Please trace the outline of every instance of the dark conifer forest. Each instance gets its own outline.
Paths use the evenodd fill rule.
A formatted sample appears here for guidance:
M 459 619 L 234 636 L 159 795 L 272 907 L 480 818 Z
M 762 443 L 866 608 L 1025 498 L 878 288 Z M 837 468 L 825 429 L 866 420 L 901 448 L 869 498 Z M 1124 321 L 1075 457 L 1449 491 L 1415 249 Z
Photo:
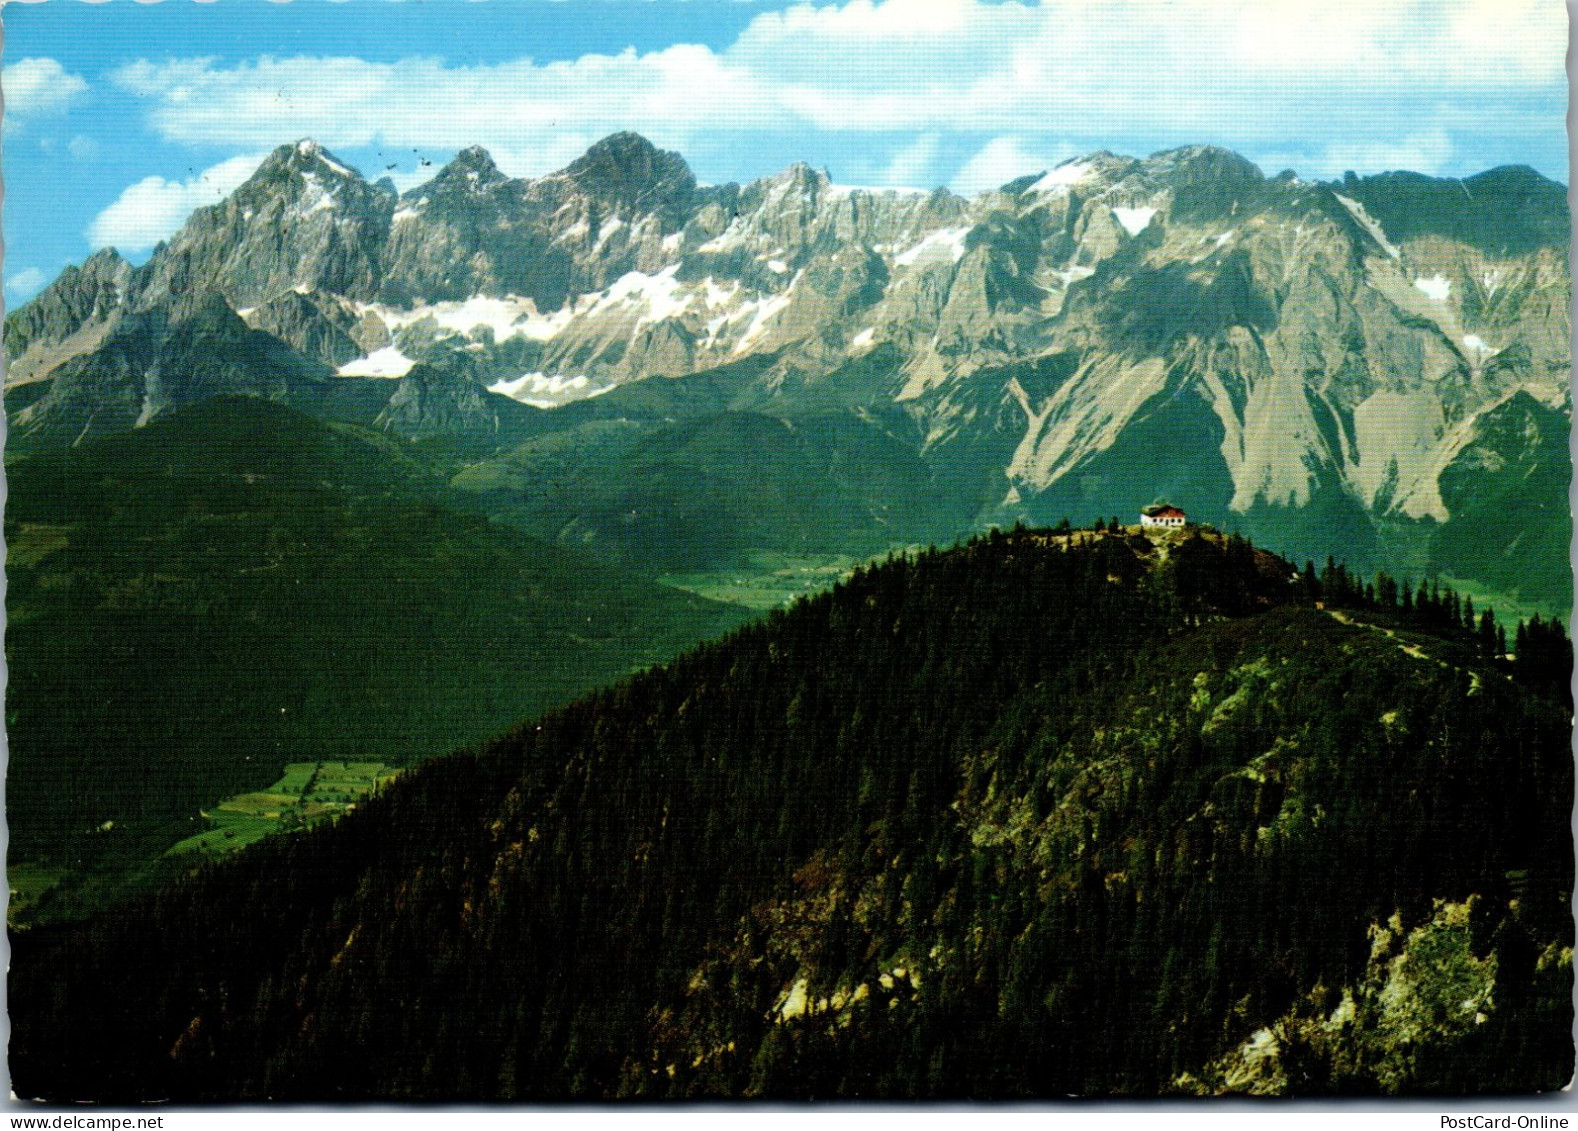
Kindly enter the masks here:
M 1287 1095 L 1523 1093 L 1562 1087 L 1572 1077 L 1571 647 L 1560 621 L 1507 626 L 1447 589 L 1286 562 L 1240 539 L 1193 531 L 1152 540 L 1121 529 L 1002 532 L 857 571 L 847 582 L 481 745 L 417 767 L 343 819 L 206 865 L 112 918 L 14 931 L 10 986 L 12 1087 L 23 1097 L 112 1100 L 529 1100 L 754 1097 L 1010 1098 L 1231 1092 Z

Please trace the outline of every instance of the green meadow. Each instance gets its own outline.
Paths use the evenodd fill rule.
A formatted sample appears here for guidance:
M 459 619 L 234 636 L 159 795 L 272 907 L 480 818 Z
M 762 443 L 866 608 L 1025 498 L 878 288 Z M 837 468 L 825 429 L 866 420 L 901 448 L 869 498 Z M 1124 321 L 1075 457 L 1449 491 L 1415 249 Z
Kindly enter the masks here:
M 166 853 L 167 858 L 189 853 L 222 854 L 234 851 L 277 832 L 295 830 L 352 810 L 360 798 L 395 778 L 399 770 L 379 762 L 361 761 L 357 762 L 305 762 L 288 764 L 282 777 L 265 790 L 234 795 L 201 814 L 210 827 L 173 845 Z

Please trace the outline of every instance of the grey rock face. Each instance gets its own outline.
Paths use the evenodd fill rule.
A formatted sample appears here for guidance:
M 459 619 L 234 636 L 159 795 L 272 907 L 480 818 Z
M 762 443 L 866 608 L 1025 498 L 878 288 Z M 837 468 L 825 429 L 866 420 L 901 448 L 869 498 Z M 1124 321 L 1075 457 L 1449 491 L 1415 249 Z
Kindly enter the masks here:
M 333 298 L 323 300 L 292 290 L 247 311 L 244 317 L 249 327 L 267 332 L 308 358 L 329 366 L 337 367 L 367 353 L 355 337 L 359 321 L 351 310 Z
M 396 202 L 388 189 L 372 185 L 313 141 L 276 148 L 249 180 L 220 205 L 196 210 L 181 231 L 156 251 L 139 283 L 142 298 L 156 302 L 194 290 L 216 289 L 237 307 L 256 306 L 294 288 L 369 300 L 377 291 L 382 256 Z
M 23 431 L 59 435 L 74 442 L 89 434 L 137 427 L 167 411 L 217 396 L 246 395 L 279 400 L 295 389 L 311 386 L 328 375 L 325 368 L 302 357 L 270 334 L 248 328 L 218 293 L 195 294 L 180 306 L 148 307 L 119 317 L 95 352 L 72 358 L 57 369 L 43 398 L 17 413 L 15 424 Z
M 79 267 L 69 267 L 29 303 L 6 319 L 4 339 L 8 387 L 46 379 L 56 367 L 73 357 L 96 348 L 120 310 L 133 270 L 112 248 L 98 251 Z
M 497 393 L 555 405 L 641 380 L 719 371 L 734 403 L 770 404 L 783 412 L 831 404 L 905 413 L 926 457 L 976 505 L 978 520 L 1112 513 L 1146 503 L 1161 482 L 1216 521 L 1306 511 L 1421 528 L 1453 519 L 1441 477 L 1475 438 L 1478 420 L 1520 394 L 1567 419 L 1568 301 L 1565 190 L 1524 168 L 1497 169 L 1459 182 L 1396 173 L 1326 185 L 1263 176 L 1252 163 L 1222 148 L 1191 146 L 1136 159 L 1098 151 L 967 201 L 947 192 L 852 189 L 803 164 L 745 186 L 700 187 L 682 157 L 619 133 L 559 172 L 532 181 L 508 178 L 481 148 L 466 149 L 430 181 L 397 199 L 309 141 L 279 148 L 229 201 L 200 211 L 138 271 L 102 252 L 8 320 L 14 383 L 59 375 L 80 392 L 42 398 L 18 424 L 81 429 L 95 371 L 114 401 L 139 363 L 116 339 L 118 320 L 142 311 L 175 311 L 190 293 L 215 293 L 304 364 L 387 372 L 459 358 L 475 391 L 431 409 L 433 378 L 419 376 L 391 402 L 389 419 L 410 432 L 478 425 Z

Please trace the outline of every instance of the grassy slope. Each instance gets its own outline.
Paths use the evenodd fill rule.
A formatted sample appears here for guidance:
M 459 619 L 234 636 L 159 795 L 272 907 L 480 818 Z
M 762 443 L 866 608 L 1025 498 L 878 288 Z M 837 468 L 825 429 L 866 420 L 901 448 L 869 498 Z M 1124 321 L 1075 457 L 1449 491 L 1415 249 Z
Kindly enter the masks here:
M 963 528 L 965 508 L 949 505 L 914 446 L 889 429 L 895 423 L 834 411 L 787 416 L 725 410 L 671 418 L 633 413 L 627 417 L 578 420 L 564 409 L 566 426 L 467 467 L 452 482 L 482 510 L 506 521 L 642 570 L 688 572 L 738 568 L 755 552 L 870 555 L 893 547 L 954 535 Z

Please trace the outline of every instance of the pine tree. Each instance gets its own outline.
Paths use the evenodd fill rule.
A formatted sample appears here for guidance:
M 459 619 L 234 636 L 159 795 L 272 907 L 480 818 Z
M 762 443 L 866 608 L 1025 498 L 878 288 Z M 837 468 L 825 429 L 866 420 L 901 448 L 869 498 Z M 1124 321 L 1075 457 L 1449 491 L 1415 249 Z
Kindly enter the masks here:
M 1499 654 L 1497 650 L 1498 642 L 1498 627 L 1492 610 L 1487 609 L 1479 616 L 1478 633 L 1482 657 L 1487 661 L 1493 659 Z

